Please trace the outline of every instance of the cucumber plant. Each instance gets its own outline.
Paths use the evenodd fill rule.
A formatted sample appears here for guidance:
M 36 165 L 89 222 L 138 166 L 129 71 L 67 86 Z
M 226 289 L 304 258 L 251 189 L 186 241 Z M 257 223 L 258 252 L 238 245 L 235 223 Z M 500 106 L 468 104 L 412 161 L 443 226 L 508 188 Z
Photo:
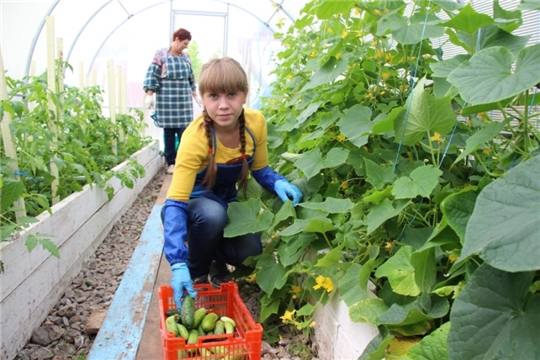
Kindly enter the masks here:
M 529 37 L 512 33 L 522 24 L 524 11 L 539 10 L 538 2 L 525 0 L 509 11 L 493 1 L 493 15 L 479 13 L 471 6 L 443 0 L 397 1 L 334 1 L 314 0 L 306 4 L 293 26 L 277 35 L 285 48 L 276 55 L 272 95 L 265 100 L 263 110 L 268 120 L 271 163 L 301 189 L 305 199 L 295 208 L 288 202 L 283 204 L 253 184 L 245 201 L 230 206 L 226 236 L 259 231 L 265 234 L 265 253 L 251 260 L 256 269 L 255 280 L 264 292 L 260 321 L 270 323 L 277 319 L 307 333 L 313 324 L 314 300 L 324 305 L 334 295 L 348 304 L 351 321 L 372 323 L 380 332 L 364 352 L 361 359 L 383 359 L 390 345 L 406 339 L 410 349 L 399 355 L 409 359 L 432 358 L 429 352 L 436 348 L 436 359 L 489 358 L 540 357 L 540 346 L 524 331 L 538 323 L 540 298 L 538 205 L 540 201 L 538 182 L 540 155 L 536 84 L 540 83 L 540 44 L 529 45 Z M 444 56 L 446 43 L 460 50 L 457 56 Z M 497 294 L 500 301 L 493 305 L 492 294 Z M 367 294 L 372 283 L 376 297 Z

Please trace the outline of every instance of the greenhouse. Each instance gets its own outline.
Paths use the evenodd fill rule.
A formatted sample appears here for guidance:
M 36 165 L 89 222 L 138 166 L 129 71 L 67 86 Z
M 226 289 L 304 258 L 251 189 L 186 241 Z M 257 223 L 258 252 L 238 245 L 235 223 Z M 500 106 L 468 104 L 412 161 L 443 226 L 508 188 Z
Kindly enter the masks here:
M 1 1 L 0 290 L 0 358 L 8 360 L 217 359 L 401 359 L 405 360 L 540 359 L 537 329 L 540 318 L 540 5 L 536 0 L 67 0 Z

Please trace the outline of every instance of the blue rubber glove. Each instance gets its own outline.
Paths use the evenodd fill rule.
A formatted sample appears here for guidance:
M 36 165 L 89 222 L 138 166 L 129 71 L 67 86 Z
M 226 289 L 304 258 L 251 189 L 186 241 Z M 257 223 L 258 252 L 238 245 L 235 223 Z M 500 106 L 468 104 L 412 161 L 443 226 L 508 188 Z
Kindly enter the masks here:
M 274 185 L 274 189 L 277 194 L 284 203 L 288 200 L 293 200 L 293 206 L 297 206 L 302 199 L 303 195 L 299 188 L 292 184 L 291 184 L 286 180 L 277 180 Z
M 177 306 L 178 311 L 182 310 L 181 309 L 182 303 L 182 299 L 184 296 L 184 290 L 186 290 L 191 297 L 195 299 L 197 294 L 194 289 L 189 270 L 186 263 L 177 263 L 171 266 L 172 271 L 171 286 L 173 290 L 175 302 Z

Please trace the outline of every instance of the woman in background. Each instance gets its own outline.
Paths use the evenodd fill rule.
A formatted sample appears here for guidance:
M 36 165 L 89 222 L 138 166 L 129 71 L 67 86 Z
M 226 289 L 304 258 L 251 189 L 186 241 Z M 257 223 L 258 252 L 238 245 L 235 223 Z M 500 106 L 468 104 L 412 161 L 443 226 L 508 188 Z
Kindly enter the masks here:
M 176 145 L 179 141 L 184 131 L 193 119 L 193 105 L 192 98 L 197 96 L 195 80 L 189 57 L 182 52 L 189 47 L 188 46 L 192 38 L 190 31 L 183 29 L 179 29 L 173 33 L 171 47 L 157 50 L 146 74 L 143 84 L 143 89 L 147 95 L 146 100 L 147 109 L 154 105 L 154 93 L 155 95 L 155 112 L 152 116 L 157 126 L 164 129 L 164 153 L 167 166 L 167 174 L 173 174 L 177 151 Z

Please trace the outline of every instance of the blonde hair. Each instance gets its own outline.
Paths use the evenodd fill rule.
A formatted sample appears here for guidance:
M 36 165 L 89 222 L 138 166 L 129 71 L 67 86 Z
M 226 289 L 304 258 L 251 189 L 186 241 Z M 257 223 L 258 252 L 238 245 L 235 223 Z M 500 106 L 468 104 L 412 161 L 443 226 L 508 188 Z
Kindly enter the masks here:
M 229 57 L 225 57 L 211 60 L 203 66 L 200 73 L 198 86 L 201 97 L 206 93 L 226 93 L 241 92 L 248 93 L 249 87 L 246 73 L 240 64 L 235 60 Z M 217 171 L 217 166 L 215 159 L 212 129 L 213 120 L 209 116 L 205 109 L 203 109 L 203 115 L 204 121 L 201 125 L 205 130 L 206 135 L 209 148 L 208 152 L 209 162 L 206 174 L 203 180 L 203 184 L 206 184 L 207 189 L 211 189 L 215 183 Z M 249 167 L 245 152 L 246 143 L 245 126 L 245 118 L 243 110 L 238 119 L 239 127 L 240 145 L 240 149 L 242 156 L 242 168 L 238 180 L 240 184 L 240 188 L 244 191 L 244 196 L 247 191 L 247 186 Z

